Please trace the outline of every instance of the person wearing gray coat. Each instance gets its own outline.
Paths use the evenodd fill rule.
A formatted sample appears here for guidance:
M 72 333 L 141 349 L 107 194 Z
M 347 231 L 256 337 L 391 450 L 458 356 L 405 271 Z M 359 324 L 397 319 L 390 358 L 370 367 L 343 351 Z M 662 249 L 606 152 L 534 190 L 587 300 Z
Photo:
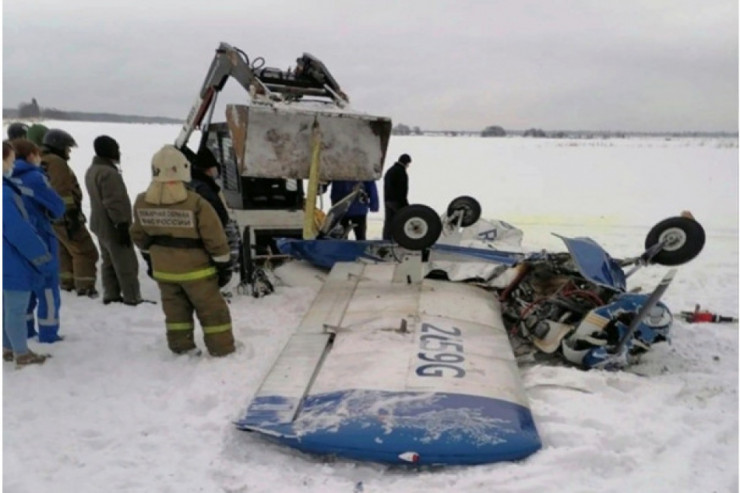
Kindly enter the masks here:
M 102 258 L 101 274 L 103 289 L 103 303 L 122 302 L 127 305 L 137 305 L 142 302 L 138 277 L 138 261 L 129 232 L 132 221 L 132 207 L 122 175 L 117 165 L 120 161 L 120 149 L 118 143 L 112 138 L 106 135 L 101 135 L 94 140 L 95 155 L 85 175 L 85 182 L 91 204 L 90 230 L 98 237 Z

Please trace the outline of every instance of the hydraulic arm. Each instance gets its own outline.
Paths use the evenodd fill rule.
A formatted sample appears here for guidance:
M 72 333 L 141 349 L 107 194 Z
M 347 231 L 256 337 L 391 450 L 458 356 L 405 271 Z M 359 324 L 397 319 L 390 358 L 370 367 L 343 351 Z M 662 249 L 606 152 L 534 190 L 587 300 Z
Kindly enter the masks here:
M 229 77 L 233 77 L 250 95 L 254 102 L 262 101 L 267 102 L 294 101 L 306 96 L 328 100 L 342 108 L 348 103 L 348 99 L 323 63 L 308 53 L 304 53 L 297 61 L 295 69 L 282 70 L 270 67 L 264 67 L 264 59 L 260 56 L 251 63 L 244 52 L 226 43 L 221 42 L 213 59 L 197 98 L 191 109 L 175 142 L 175 146 L 179 148 L 184 147 L 193 131 L 200 126 L 204 118 L 215 103 L 217 93 L 221 91 Z

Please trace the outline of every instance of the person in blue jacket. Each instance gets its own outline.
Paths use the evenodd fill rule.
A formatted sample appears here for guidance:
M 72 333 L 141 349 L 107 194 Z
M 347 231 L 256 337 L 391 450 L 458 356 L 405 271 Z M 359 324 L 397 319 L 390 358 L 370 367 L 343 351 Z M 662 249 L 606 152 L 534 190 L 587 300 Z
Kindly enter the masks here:
M 331 203 L 334 205 L 352 192 L 358 183 L 362 183 L 366 196 L 358 199 L 354 201 L 341 221 L 342 226 L 346 229 L 352 227 L 356 240 L 365 240 L 367 229 L 367 217 L 368 211 L 377 212 L 379 209 L 379 202 L 376 184 L 372 181 L 356 182 L 358 181 L 331 181 Z
M 41 150 L 35 143 L 25 139 L 16 139 L 11 142 L 16 154 L 12 181 L 20 189 L 31 224 L 45 243 L 52 256 L 52 261 L 58 273 L 48 279 L 44 285 L 32 293 L 27 313 L 27 325 L 29 337 L 36 335 L 34 311 L 37 311 L 38 321 L 38 340 L 43 343 L 52 343 L 64 339 L 59 335 L 60 319 L 60 282 L 58 272 L 59 261 L 58 242 L 52 226 L 52 221 L 61 218 L 65 210 L 64 201 L 51 186 L 41 165 Z
M 3 142 L 3 303 L 3 359 L 11 361 L 14 359 L 18 367 L 43 363 L 48 356 L 35 353 L 28 348 L 27 342 L 26 311 L 32 291 L 42 286 L 47 278 L 51 277 L 55 271 L 50 252 L 29 221 L 28 216 L 20 191 L 9 179 L 12 173 L 15 154 L 12 146 L 7 142 Z

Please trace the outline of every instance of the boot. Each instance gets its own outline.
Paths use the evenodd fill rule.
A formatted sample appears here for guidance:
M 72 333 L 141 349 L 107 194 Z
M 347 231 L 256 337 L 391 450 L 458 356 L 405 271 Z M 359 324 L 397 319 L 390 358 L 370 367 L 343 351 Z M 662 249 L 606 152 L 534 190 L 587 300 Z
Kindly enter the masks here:
M 59 335 L 58 332 L 52 329 L 46 329 L 42 328 L 39 333 L 38 339 L 40 343 L 53 343 L 58 342 L 64 340 L 64 337 Z
M 199 348 L 195 347 L 188 350 L 173 351 L 174 354 L 180 355 L 184 355 L 192 357 L 197 357 L 202 355 L 202 351 Z
M 28 365 L 37 364 L 43 364 L 49 355 L 35 353 L 29 350 L 28 352 L 20 355 L 15 355 L 16 368 L 21 368 Z
M 106 305 L 113 303 L 123 302 L 123 298 L 119 296 L 111 298 L 104 298 L 103 300 L 103 304 Z
M 85 288 L 77 290 L 77 295 L 80 296 L 86 296 L 92 299 L 97 298 L 100 294 L 96 291 L 95 287 L 88 287 L 90 288 Z
M 12 349 L 9 349 L 3 348 L 3 360 L 9 362 L 13 361 L 14 357 Z
M 214 334 L 206 334 L 204 338 L 209 354 L 214 357 L 222 357 L 230 354 L 235 351 L 235 343 L 232 330 L 226 331 Z
M 127 300 L 123 300 L 123 304 L 129 306 L 137 306 L 140 304 L 144 303 L 153 304 L 157 305 L 157 302 L 152 300 L 140 298 L 132 301 Z
M 192 330 L 184 331 L 171 331 L 167 330 L 167 340 L 169 349 L 176 354 L 182 354 L 186 353 L 197 348 L 194 342 L 194 334 Z

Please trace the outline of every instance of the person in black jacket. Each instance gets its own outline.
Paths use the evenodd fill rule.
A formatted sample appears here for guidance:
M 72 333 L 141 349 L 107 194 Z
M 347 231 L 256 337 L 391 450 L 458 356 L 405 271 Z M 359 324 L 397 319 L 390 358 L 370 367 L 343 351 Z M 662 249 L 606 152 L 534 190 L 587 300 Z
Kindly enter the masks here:
M 219 163 L 207 147 L 202 146 L 197 154 L 186 148 L 182 149 L 183 153 L 191 160 L 191 180 L 188 187 L 209 202 L 215 210 L 220 220 L 229 244 L 231 260 L 234 272 L 239 272 L 239 256 L 241 249 L 241 242 L 237 222 L 230 218 L 220 187 L 216 181 L 219 175 L 220 167 Z
M 211 161 L 206 159 L 196 159 L 192 161 L 190 188 L 209 202 L 215 210 L 224 228 L 229 221 L 229 216 L 224 202 L 221 198 L 220 191 L 221 189 L 214 179 L 218 176 L 218 164 L 215 160 Z
M 391 224 L 393 219 L 399 210 L 404 207 L 409 205 L 408 198 L 408 178 L 407 171 L 408 165 L 412 162 L 411 157 L 407 154 L 402 154 L 394 165 L 389 168 L 384 177 L 384 196 L 385 218 L 382 237 L 387 240 L 391 240 Z

